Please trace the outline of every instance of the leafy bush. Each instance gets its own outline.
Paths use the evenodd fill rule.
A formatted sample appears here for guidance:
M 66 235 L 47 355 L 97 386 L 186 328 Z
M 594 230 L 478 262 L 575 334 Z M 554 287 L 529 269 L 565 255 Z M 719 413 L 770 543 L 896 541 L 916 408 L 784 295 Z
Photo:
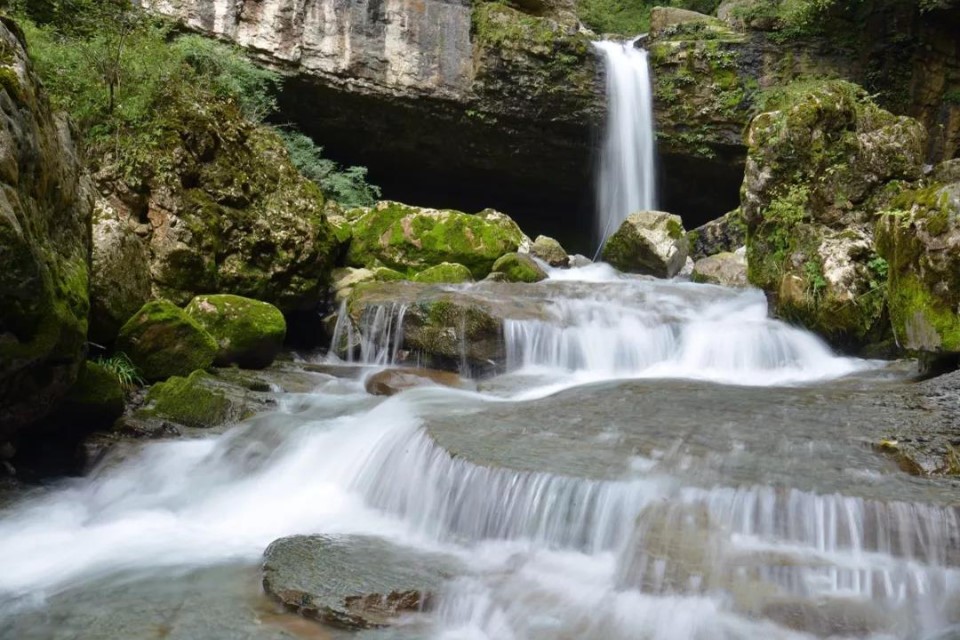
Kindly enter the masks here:
M 379 199 L 381 192 L 379 187 L 366 183 L 367 168 L 356 166 L 342 168 L 335 162 L 322 156 L 323 149 L 307 136 L 297 132 L 281 131 L 281 136 L 286 146 L 292 162 L 304 176 L 317 184 L 325 194 L 343 205 L 350 207 L 372 205 Z

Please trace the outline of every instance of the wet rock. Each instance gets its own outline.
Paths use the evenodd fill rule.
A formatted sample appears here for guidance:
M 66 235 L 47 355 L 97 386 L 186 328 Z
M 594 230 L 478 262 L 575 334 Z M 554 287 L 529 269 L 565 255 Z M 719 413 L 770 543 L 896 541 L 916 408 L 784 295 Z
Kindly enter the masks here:
M 696 282 L 735 287 L 745 287 L 750 286 L 747 277 L 747 262 L 744 254 L 724 252 L 698 260 L 694 266 L 692 280 Z
M 690 255 L 696 261 L 719 253 L 732 252 L 746 245 L 746 225 L 738 208 L 715 220 L 707 223 L 687 233 L 690 244 Z
M 516 253 L 508 253 L 497 260 L 492 267 L 492 273 L 499 273 L 504 275 L 503 279 L 498 281 L 512 282 L 533 283 L 541 281 L 547 278 L 546 272 L 528 255 Z
M 145 380 L 149 382 L 161 380 L 176 375 L 187 375 L 196 370 L 208 368 L 213 363 L 219 348 L 217 342 L 200 324 L 184 311 L 168 301 L 160 300 L 147 303 L 121 327 L 115 348 L 128 356 Z
M 391 396 L 414 387 L 437 385 L 458 388 L 471 388 L 460 376 L 452 372 L 426 369 L 410 368 L 402 368 L 398 369 L 389 369 L 376 373 L 365 380 L 365 390 L 373 395 Z
M 268 303 L 232 295 L 198 295 L 185 307 L 185 312 L 200 324 L 217 342 L 218 348 L 214 364 L 221 366 L 235 364 L 243 368 L 258 369 L 269 366 L 281 350 L 286 332 L 286 322 L 280 310 Z
M 428 268 L 415 275 L 412 280 L 416 282 L 427 283 L 449 283 L 453 284 L 469 282 L 473 282 L 473 276 L 468 268 L 460 264 L 454 263 L 445 262 Z
M 151 285 L 149 273 L 149 253 L 143 241 L 135 232 L 127 220 L 122 220 L 116 210 L 104 198 L 98 198 L 94 212 L 91 286 L 90 339 L 105 346 L 112 344 L 123 324 L 149 300 L 151 295 Z
M 69 123 L 55 115 L 28 59 L 20 28 L 6 16 L 0 25 L 0 105 L 5 116 L 0 120 L 0 214 L 0 402 L 0 439 L 41 419 L 56 409 L 75 381 L 85 358 L 89 309 L 90 237 L 93 188 L 80 163 Z
M 249 415 L 242 404 L 232 402 L 221 389 L 217 388 L 214 377 L 202 370 L 197 370 L 186 377 L 174 376 L 151 387 L 146 397 L 144 406 L 134 414 L 134 418 L 167 421 L 192 428 L 210 428 L 237 421 Z
M 405 279 L 404 275 L 397 271 L 384 267 L 380 267 L 372 269 L 347 267 L 334 270 L 332 288 L 334 292 L 335 302 L 342 302 L 348 298 L 356 285 L 366 282 L 387 282 Z
M 445 582 L 461 571 L 457 563 L 443 556 L 396 547 L 381 539 L 365 536 L 294 536 L 274 541 L 264 553 L 263 584 L 266 593 L 302 615 L 336 626 L 351 629 L 363 629 L 387 626 L 399 615 L 420 610 L 430 605 L 431 598 L 442 589 Z
M 578 254 L 576 254 L 569 257 L 569 268 L 581 268 L 593 264 L 593 261 L 585 256 Z
M 631 214 L 615 233 L 608 238 L 602 252 L 603 259 L 619 270 L 630 273 L 635 273 L 663 278 L 671 278 L 678 274 L 683 267 L 688 255 L 689 247 L 680 217 L 664 212 L 644 211 Z
M 465 266 L 475 278 L 483 278 L 489 273 L 495 261 L 503 255 L 516 250 L 525 239 L 521 230 L 509 217 L 496 211 L 488 210 L 472 215 L 450 210 L 439 210 L 414 207 L 394 202 L 382 202 L 374 207 L 349 213 L 352 218 L 353 237 L 346 261 L 352 266 L 369 268 L 385 266 L 410 275 L 444 262 L 456 263 Z
M 885 613 L 874 604 L 866 601 L 840 598 L 826 598 L 818 601 L 794 599 L 783 599 L 765 604 L 762 609 L 763 615 L 786 627 L 820 637 L 866 637 L 888 630 L 892 622 Z
M 529 251 L 530 255 L 543 261 L 552 267 L 565 267 L 569 266 L 570 258 L 559 242 L 551 237 L 540 235 L 535 240 Z

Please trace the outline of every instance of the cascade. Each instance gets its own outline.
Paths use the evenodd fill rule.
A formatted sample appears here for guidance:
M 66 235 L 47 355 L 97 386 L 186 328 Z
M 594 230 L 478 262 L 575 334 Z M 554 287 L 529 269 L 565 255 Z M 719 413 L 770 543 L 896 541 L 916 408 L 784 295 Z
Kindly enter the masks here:
M 651 75 L 647 51 L 637 46 L 637 40 L 626 42 L 602 41 L 593 43 L 602 56 L 606 72 L 607 116 L 604 139 L 597 180 L 597 232 L 600 247 L 628 215 L 639 210 L 657 209 L 656 152 Z

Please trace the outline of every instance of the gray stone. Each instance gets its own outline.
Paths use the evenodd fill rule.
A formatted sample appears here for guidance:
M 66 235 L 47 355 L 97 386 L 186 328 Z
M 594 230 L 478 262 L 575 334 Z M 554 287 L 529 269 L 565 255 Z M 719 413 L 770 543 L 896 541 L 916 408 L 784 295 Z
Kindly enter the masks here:
M 688 256 L 689 246 L 680 217 L 669 213 L 656 211 L 641 211 L 630 215 L 613 235 L 608 238 L 602 252 L 603 259 L 621 271 L 665 278 L 672 278 L 682 270 Z
M 745 256 L 734 253 L 721 253 L 697 261 L 693 270 L 692 279 L 696 282 L 735 287 L 749 287 L 747 276 L 747 262 Z
M 568 267 L 570 257 L 557 240 L 546 236 L 541 235 L 536 238 L 530 250 L 529 254 L 545 262 L 552 267 Z

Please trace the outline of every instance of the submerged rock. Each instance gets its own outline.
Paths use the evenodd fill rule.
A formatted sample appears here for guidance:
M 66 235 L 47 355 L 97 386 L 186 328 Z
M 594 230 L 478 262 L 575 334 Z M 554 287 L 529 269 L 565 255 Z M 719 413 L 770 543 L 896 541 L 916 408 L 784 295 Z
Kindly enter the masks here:
M 381 371 L 367 378 L 364 385 L 367 392 L 373 395 L 391 396 L 407 389 L 422 386 L 437 385 L 456 388 L 470 388 L 458 374 L 452 372 L 418 368 L 399 368 Z
M 614 234 L 608 238 L 602 252 L 603 259 L 621 271 L 655 276 L 661 278 L 670 278 L 678 274 L 685 264 L 689 248 L 680 217 L 669 213 L 653 211 L 644 211 L 631 214 Z
M 427 283 L 449 283 L 453 284 L 469 282 L 473 282 L 473 276 L 468 268 L 460 264 L 454 263 L 444 262 L 424 270 L 415 275 L 412 280 L 416 282 Z
M 529 251 L 530 255 L 543 261 L 552 267 L 558 268 L 569 266 L 570 257 L 558 241 L 550 237 L 541 235 L 536 238 Z
M 346 629 L 363 629 L 387 626 L 400 615 L 425 609 L 447 581 L 462 571 L 457 562 L 444 556 L 397 547 L 378 537 L 354 536 L 293 536 L 275 541 L 264 552 L 263 577 L 264 590 L 287 607 L 307 617 Z
M 238 296 L 221 294 L 196 296 L 185 308 L 185 312 L 198 322 L 218 343 L 218 349 L 214 364 L 221 366 L 235 364 L 243 368 L 259 369 L 269 366 L 281 350 L 286 332 L 286 323 L 280 310 L 267 303 Z
M 524 239 L 523 233 L 513 220 L 501 213 L 489 210 L 473 215 L 451 210 L 439 210 L 414 207 L 394 202 L 382 202 L 374 207 L 352 212 L 353 237 L 346 260 L 351 266 L 370 268 L 384 266 L 398 270 L 411 276 L 427 268 L 446 262 L 464 265 L 478 280 L 487 275 L 496 260 L 506 253 L 516 251 Z
M 205 330 L 201 324 L 180 308 L 165 299 L 147 303 L 121 328 L 116 345 L 117 350 L 126 354 L 146 381 L 157 381 L 176 375 L 187 375 L 198 369 L 205 369 L 211 366 L 218 352 L 219 346 L 216 340 Z
M 509 253 L 498 259 L 493 265 L 492 274 L 504 274 L 501 281 L 510 282 L 536 283 L 547 278 L 546 272 L 528 255 L 516 253 Z
M 747 263 L 745 255 L 739 252 L 735 253 L 724 252 L 698 260 L 695 264 L 691 278 L 695 282 L 736 287 L 749 287 L 747 276 Z
M 67 120 L 55 116 L 30 63 L 19 28 L 6 16 L 0 25 L 0 105 L 4 114 L 0 127 L 0 261 L 0 438 L 39 420 L 54 411 L 76 380 L 86 353 L 89 298 L 91 214 L 94 190 L 79 160 Z

